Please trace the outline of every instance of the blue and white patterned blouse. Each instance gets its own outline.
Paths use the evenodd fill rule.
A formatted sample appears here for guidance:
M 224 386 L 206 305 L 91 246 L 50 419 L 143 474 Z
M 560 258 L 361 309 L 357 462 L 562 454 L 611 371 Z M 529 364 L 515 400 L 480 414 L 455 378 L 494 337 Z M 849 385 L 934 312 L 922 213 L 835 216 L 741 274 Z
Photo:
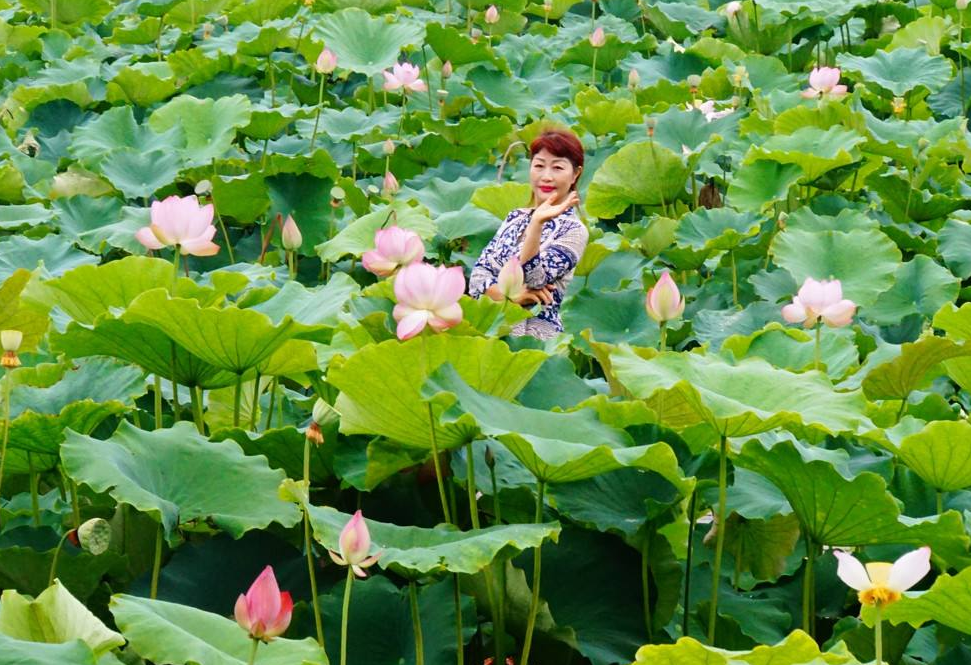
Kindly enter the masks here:
M 552 293 L 553 303 L 543 307 L 538 315 L 516 325 L 510 333 L 514 335 L 529 335 L 542 339 L 550 338 L 563 331 L 559 311 L 568 285 L 587 244 L 589 232 L 576 215 L 574 208 L 570 207 L 558 216 L 544 223 L 540 240 L 540 252 L 523 265 L 526 287 L 536 290 L 550 283 L 556 287 Z M 483 251 L 472 271 L 469 283 L 469 294 L 476 298 L 481 297 L 486 290 L 497 282 L 500 270 L 512 257 L 520 255 L 524 235 L 533 209 L 515 209 L 507 217 Z

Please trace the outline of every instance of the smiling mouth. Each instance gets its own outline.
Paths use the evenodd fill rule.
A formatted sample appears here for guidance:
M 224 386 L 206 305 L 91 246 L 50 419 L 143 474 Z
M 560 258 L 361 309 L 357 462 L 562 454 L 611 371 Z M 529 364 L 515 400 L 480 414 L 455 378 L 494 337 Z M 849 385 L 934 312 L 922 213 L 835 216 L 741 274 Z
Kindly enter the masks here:
M 556 190 L 557 189 L 553 186 L 539 186 L 540 190 L 546 193 L 548 193 Z

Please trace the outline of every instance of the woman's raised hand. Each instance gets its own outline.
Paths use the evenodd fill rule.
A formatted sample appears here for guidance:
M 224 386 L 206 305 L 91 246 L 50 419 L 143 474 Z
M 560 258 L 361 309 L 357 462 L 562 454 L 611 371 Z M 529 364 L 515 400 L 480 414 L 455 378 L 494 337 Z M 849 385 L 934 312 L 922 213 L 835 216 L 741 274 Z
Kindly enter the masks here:
M 552 194 L 549 198 L 539 204 L 533 212 L 531 216 L 531 222 L 537 224 L 541 224 L 556 217 L 570 207 L 579 204 L 579 198 L 578 194 L 575 190 L 571 190 L 562 203 L 555 204 L 556 193 Z

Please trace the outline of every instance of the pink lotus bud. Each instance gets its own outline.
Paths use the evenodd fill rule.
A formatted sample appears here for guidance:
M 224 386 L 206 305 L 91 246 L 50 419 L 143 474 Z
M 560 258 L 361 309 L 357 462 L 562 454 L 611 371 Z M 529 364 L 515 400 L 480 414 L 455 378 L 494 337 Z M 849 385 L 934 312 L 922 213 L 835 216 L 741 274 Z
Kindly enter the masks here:
M 496 24 L 499 20 L 499 11 L 496 5 L 490 5 L 485 14 L 484 19 L 487 24 Z
M 453 73 L 453 68 L 452 64 L 450 60 L 444 62 L 442 67 L 441 72 L 443 78 L 450 78 Z
M 645 304 L 648 315 L 657 322 L 661 323 L 679 318 L 683 313 L 685 306 L 685 301 L 669 272 L 665 272 L 653 288 L 649 290 Z
M 217 230 L 212 223 L 214 212 L 213 204 L 208 204 L 200 207 L 196 196 L 180 197 L 172 195 L 161 201 L 154 201 L 151 206 L 151 225 L 138 230 L 135 234 L 135 238 L 148 249 L 158 250 L 164 247 L 177 246 L 182 255 L 211 256 L 217 254 L 220 248 L 211 241 Z
M 391 171 L 387 171 L 383 180 L 382 191 L 383 195 L 388 196 L 392 196 L 398 192 L 400 188 L 399 182 Z
M 726 16 L 730 19 L 734 18 L 737 13 L 742 9 L 742 4 L 739 0 L 734 0 L 726 4 L 725 7 Z
M 335 70 L 337 63 L 337 59 L 335 54 L 327 48 L 324 48 L 318 57 L 314 66 L 317 72 L 323 74 L 329 74 Z
M 959 11 L 964 11 L 968 7 L 969 1 L 967 0 L 955 0 L 955 8 Z
M 339 537 L 339 554 L 329 550 L 330 558 L 339 565 L 349 565 L 358 577 L 367 577 L 363 569 L 372 566 L 381 556 L 380 552 L 372 556 L 368 556 L 371 545 L 371 540 L 369 532 L 360 510 L 358 509 L 342 530 Z
M 384 142 L 382 147 L 384 155 L 388 156 L 392 155 L 395 151 L 395 145 L 393 141 L 389 138 Z
M 590 44 L 595 48 L 599 48 L 605 45 L 605 35 L 604 31 L 602 27 L 597 27 L 592 33 L 589 38 Z
M 792 303 L 782 308 L 782 316 L 788 323 L 802 323 L 805 328 L 814 328 L 821 319 L 829 327 L 841 327 L 851 323 L 856 310 L 856 304 L 851 301 L 843 298 L 840 280 L 831 280 L 817 281 L 812 278 L 807 278 Z
M 245 595 L 240 595 L 236 603 L 234 612 L 237 623 L 247 631 L 251 637 L 267 642 L 285 632 L 290 622 L 293 605 L 289 592 L 280 592 L 272 567 L 268 565 L 253 583 Z
M 465 290 L 465 280 L 463 270 L 458 267 L 437 267 L 423 263 L 415 263 L 401 269 L 395 278 L 394 289 L 397 302 L 393 311 L 393 317 L 398 323 L 396 332 L 399 339 L 403 341 L 418 335 L 427 324 L 438 333 L 461 323 L 463 316 L 462 308 L 458 302 Z
M 640 75 L 636 69 L 630 69 L 628 76 L 628 87 L 632 89 L 636 89 L 640 83 Z
M 399 267 L 406 266 L 421 260 L 424 254 L 424 246 L 421 239 L 415 232 L 394 225 L 384 229 L 379 229 L 375 234 L 375 250 L 364 252 L 362 260 L 365 269 L 380 277 L 386 277 L 392 275 Z
M 295 251 L 299 250 L 303 242 L 302 235 L 294 220 L 291 215 L 288 215 L 282 229 L 281 234 L 282 244 L 285 250 L 290 251 Z
M 497 283 L 498 289 L 507 300 L 517 301 L 526 293 L 526 289 L 524 281 L 524 274 L 519 257 L 513 256 L 502 268 L 498 274 Z

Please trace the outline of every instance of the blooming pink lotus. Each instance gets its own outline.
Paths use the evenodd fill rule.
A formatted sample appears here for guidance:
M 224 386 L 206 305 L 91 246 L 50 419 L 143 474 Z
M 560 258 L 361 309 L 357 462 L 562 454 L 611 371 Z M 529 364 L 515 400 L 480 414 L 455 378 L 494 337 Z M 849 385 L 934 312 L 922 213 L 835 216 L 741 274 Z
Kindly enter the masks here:
M 176 246 L 183 255 L 210 256 L 219 253 L 219 247 L 211 241 L 217 230 L 212 224 L 214 209 L 211 203 L 200 207 L 196 196 L 180 197 L 173 195 L 161 201 L 153 201 L 150 212 L 151 224 L 138 230 L 135 235 L 136 239 L 148 249 L 156 250 L 171 246 Z
M 498 288 L 506 300 L 518 301 L 526 292 L 524 273 L 522 267 L 519 257 L 513 256 L 501 269 L 498 275 L 497 282 Z
M 437 333 L 456 325 L 462 321 L 463 313 L 458 301 L 465 290 L 465 279 L 461 267 L 436 267 L 422 262 L 412 264 L 401 269 L 395 278 L 394 289 L 398 304 L 394 307 L 393 315 L 397 323 L 397 335 L 400 340 L 407 340 L 417 335 L 429 324 Z
M 894 563 L 874 562 L 864 565 L 850 553 L 838 550 L 832 550 L 839 562 L 837 572 L 841 580 L 859 593 L 859 600 L 863 605 L 882 606 L 901 600 L 902 594 L 922 579 L 930 570 L 930 561 L 931 549 L 925 546 L 901 556 Z
M 605 44 L 605 33 L 603 27 L 598 27 L 590 34 L 589 41 L 592 47 L 597 48 L 603 47 Z
M 237 623 L 246 630 L 252 638 L 267 642 L 285 632 L 291 620 L 293 603 L 289 592 L 280 592 L 272 567 L 268 565 L 253 583 L 245 595 L 241 594 L 236 603 L 234 612 Z
M 340 554 L 329 551 L 330 558 L 339 565 L 350 566 L 355 575 L 363 578 L 367 576 L 363 569 L 371 566 L 381 557 L 381 551 L 372 556 L 368 556 L 371 545 L 371 540 L 369 532 L 361 513 L 358 509 L 342 530 L 339 537 L 339 544 Z
M 424 92 L 427 88 L 426 83 L 419 78 L 420 74 L 419 68 L 409 63 L 395 63 L 391 72 L 386 71 L 382 72 L 385 78 L 384 90 L 391 91 L 401 88 L 415 92 Z
M 683 313 L 685 306 L 685 301 L 669 272 L 665 272 L 653 288 L 649 290 L 645 304 L 648 315 L 657 322 L 661 323 L 679 318 Z
M 802 323 L 805 328 L 814 328 L 820 319 L 827 325 L 833 327 L 841 327 L 850 324 L 857 308 L 853 301 L 843 298 L 840 280 L 829 280 L 817 281 L 812 278 L 807 278 L 792 303 L 782 308 L 782 316 L 788 323 Z
M 327 48 L 324 48 L 319 55 L 315 63 L 315 68 L 318 73 L 324 74 L 328 74 L 334 71 L 337 64 L 337 58 L 335 54 Z
M 361 258 L 365 269 L 380 277 L 386 277 L 392 275 L 399 267 L 411 264 L 421 260 L 424 255 L 424 246 L 422 240 L 415 232 L 393 225 L 375 232 L 375 250 L 365 252 Z
M 809 77 L 809 83 L 810 87 L 802 91 L 802 97 L 809 98 L 826 97 L 839 98 L 847 95 L 847 86 L 839 84 L 841 73 L 840 68 L 818 67 L 812 70 Z

